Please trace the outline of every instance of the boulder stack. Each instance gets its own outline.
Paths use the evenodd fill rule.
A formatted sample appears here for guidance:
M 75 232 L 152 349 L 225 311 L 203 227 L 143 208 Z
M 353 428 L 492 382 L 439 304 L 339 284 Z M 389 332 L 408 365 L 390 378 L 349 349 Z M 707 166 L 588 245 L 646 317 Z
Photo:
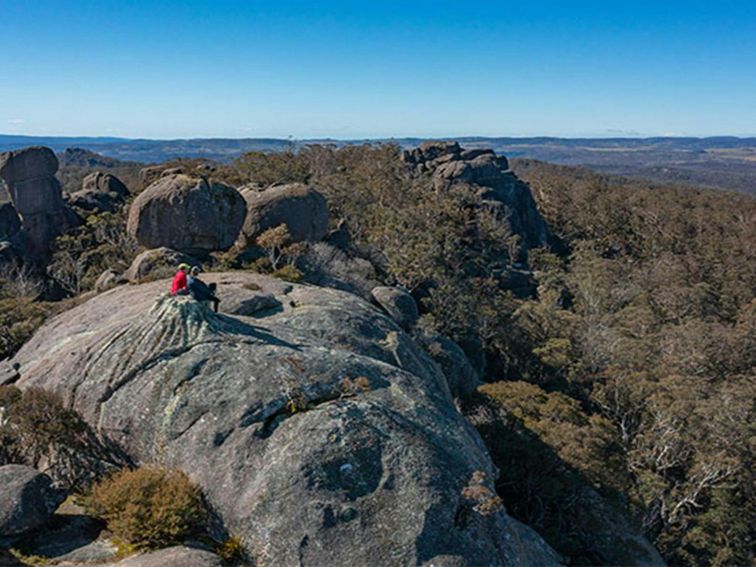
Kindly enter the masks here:
M 84 178 L 81 190 L 72 194 L 69 198 L 70 205 L 89 212 L 114 212 L 130 195 L 129 189 L 116 177 L 111 174 L 97 171 Z
M 495 209 L 505 208 L 513 232 L 521 237 L 521 243 L 524 250 L 547 245 L 550 237 L 547 224 L 538 210 L 529 187 L 524 183 L 510 170 L 507 159 L 503 156 L 497 156 L 492 149 L 477 149 L 465 150 L 456 142 L 427 142 L 414 149 L 403 152 L 402 160 L 419 173 L 431 174 L 436 190 L 443 190 L 455 184 L 467 184 L 479 194 L 483 202 Z
M 28 238 L 32 254 L 45 255 L 48 251 L 50 242 L 67 228 L 77 224 L 77 217 L 64 203 L 60 184 L 55 177 L 59 162 L 51 149 L 44 147 L 30 147 L 24 149 L 0 154 L 0 177 L 7 186 L 16 211 L 21 217 L 23 230 Z
M 127 228 L 128 232 L 142 245 L 148 248 L 167 247 L 187 253 L 204 253 L 228 249 L 235 242 L 244 221 L 246 209 L 244 200 L 236 189 L 207 179 L 178 174 L 158 179 L 136 198 L 130 207 Z

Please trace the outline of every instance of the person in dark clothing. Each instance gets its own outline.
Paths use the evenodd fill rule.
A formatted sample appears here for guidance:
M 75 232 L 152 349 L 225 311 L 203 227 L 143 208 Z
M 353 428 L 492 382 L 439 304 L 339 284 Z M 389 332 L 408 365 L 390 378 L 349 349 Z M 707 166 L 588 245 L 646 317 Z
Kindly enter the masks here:
M 213 304 L 214 310 L 217 314 L 219 307 L 220 300 L 215 294 L 216 288 L 216 284 L 207 285 L 199 278 L 199 274 L 202 270 L 198 265 L 191 268 L 188 278 L 187 288 L 193 299 L 199 302 L 211 301 Z

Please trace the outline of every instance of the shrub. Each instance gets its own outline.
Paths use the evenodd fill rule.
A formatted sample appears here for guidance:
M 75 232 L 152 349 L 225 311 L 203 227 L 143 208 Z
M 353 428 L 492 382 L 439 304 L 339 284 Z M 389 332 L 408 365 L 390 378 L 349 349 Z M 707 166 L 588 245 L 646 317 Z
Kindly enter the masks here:
M 122 463 L 124 459 L 101 444 L 90 428 L 74 410 L 66 408 L 58 395 L 40 388 L 28 388 L 22 392 L 14 386 L 0 386 L 0 465 L 11 463 L 24 464 L 42 470 L 48 474 L 57 482 L 70 489 L 83 489 L 97 478 Z
M 245 551 L 242 539 L 238 536 L 232 536 L 216 547 L 216 552 L 225 562 L 233 565 L 235 564 L 239 564 L 246 559 L 246 551 Z
M 182 543 L 185 539 L 202 528 L 206 517 L 206 510 L 200 489 L 182 471 L 149 467 L 120 471 L 94 486 L 91 499 L 91 510 L 106 521 L 109 528 L 116 536 L 138 549 L 154 549 Z

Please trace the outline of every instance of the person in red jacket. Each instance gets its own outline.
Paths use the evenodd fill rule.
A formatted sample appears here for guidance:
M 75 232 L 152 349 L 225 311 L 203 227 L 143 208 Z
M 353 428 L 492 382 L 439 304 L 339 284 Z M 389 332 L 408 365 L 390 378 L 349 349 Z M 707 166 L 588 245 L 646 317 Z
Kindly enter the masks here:
M 171 295 L 183 295 L 188 293 L 187 284 L 187 273 L 191 267 L 187 264 L 183 263 L 178 266 L 178 270 L 173 278 L 171 290 Z

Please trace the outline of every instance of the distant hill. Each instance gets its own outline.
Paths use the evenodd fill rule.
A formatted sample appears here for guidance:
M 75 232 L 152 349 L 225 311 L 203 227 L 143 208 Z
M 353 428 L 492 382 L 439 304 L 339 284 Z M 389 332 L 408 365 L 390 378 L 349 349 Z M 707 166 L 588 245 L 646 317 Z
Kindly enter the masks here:
M 649 179 L 660 182 L 680 183 L 756 194 L 756 138 L 719 136 L 706 138 L 680 137 L 629 138 L 563 138 L 541 137 L 520 138 L 506 137 L 460 137 L 455 139 L 468 148 L 491 148 L 510 157 L 530 158 L 558 164 L 586 166 L 602 172 Z M 227 162 L 248 151 L 277 151 L 314 143 L 338 145 L 393 142 L 405 147 L 415 147 L 426 139 L 420 138 L 334 140 L 326 138 L 291 141 L 286 139 L 266 138 L 227 139 L 223 138 L 158 140 L 101 137 L 43 137 L 0 135 L 0 152 L 32 145 L 45 145 L 60 153 L 69 148 L 82 148 L 118 160 L 146 163 L 161 162 L 181 157 L 192 158 L 200 157 Z

